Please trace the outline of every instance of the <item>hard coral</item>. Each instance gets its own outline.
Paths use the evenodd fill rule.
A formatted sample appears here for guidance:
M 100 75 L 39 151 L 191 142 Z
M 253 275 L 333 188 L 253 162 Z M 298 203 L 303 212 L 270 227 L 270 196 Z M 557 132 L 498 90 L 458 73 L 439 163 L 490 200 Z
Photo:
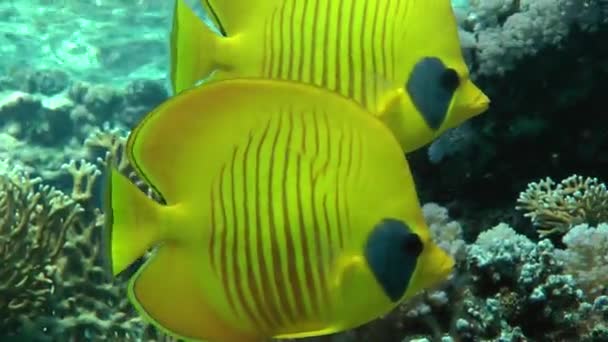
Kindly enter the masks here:
M 586 224 L 582 224 L 574 227 L 564 236 L 562 240 L 567 247 L 566 249 L 557 251 L 556 257 L 563 262 L 567 271 L 576 276 L 577 280 L 590 296 L 594 297 L 608 291 L 608 224 L 601 224 L 596 227 L 592 227 Z
M 608 221 L 608 188 L 596 178 L 591 178 L 574 175 L 563 180 L 558 184 L 549 178 L 536 182 L 530 183 L 526 191 L 520 193 L 516 209 L 526 211 L 525 216 L 531 218 L 533 224 L 538 228 L 538 232 L 542 235 L 547 235 L 553 233 L 565 233 L 573 226 L 584 223 L 594 225 Z
M 25 320 L 31 320 L 48 313 L 49 302 L 55 290 L 53 279 L 58 271 L 57 264 L 61 254 L 68 230 L 79 224 L 78 217 L 84 210 L 81 206 L 59 191 L 48 186 L 39 185 L 40 179 L 30 179 L 26 176 L 13 174 L 0 176 L 0 260 L 2 267 L 0 271 L 0 332 L 14 331 Z
M 561 46 L 576 26 L 579 30 L 590 32 L 596 30 L 606 19 L 605 0 L 470 0 L 469 16 L 463 23 L 465 30 L 473 33 L 476 39 L 475 46 L 476 63 L 474 72 L 480 75 L 501 75 L 511 70 L 526 57 L 535 55 L 544 49 Z
M 601 311 L 593 309 L 586 292 L 579 286 L 578 276 L 567 273 L 562 262 L 556 256 L 556 249 L 548 239 L 535 243 L 503 223 L 497 226 L 481 234 L 475 243 L 469 247 L 465 271 L 471 274 L 472 285 L 464 297 L 460 328 L 457 335 L 464 341 L 486 339 L 495 340 L 509 331 L 519 331 L 523 340 L 564 341 L 570 340 L 593 341 L 594 324 L 601 321 Z
M 604 322 L 608 316 L 608 296 L 591 297 L 581 284 L 582 277 L 578 274 L 568 272 L 569 268 L 557 256 L 558 251 L 547 238 L 537 243 L 518 233 L 504 222 L 479 235 L 475 242 L 466 246 L 466 256 L 457 265 L 454 277 L 440 290 L 430 291 L 422 296 L 419 301 L 403 304 L 387 316 L 352 331 L 325 338 L 314 338 L 309 341 L 353 341 L 465 341 L 604 341 L 608 331 Z M 447 218 L 446 210 L 434 204 L 426 204 L 425 215 L 430 225 L 457 225 Z
M 102 235 L 103 215 L 95 204 L 93 190 L 99 171 L 95 165 L 87 161 L 71 161 L 62 168 L 73 176 L 73 189 L 70 195 L 41 183 L 40 179 L 32 180 L 23 175 L 2 176 L 0 184 L 0 257 L 2 264 L 0 271 L 0 340 L 15 339 L 19 341 L 153 340 L 170 340 L 146 323 L 135 311 L 127 300 L 125 279 L 112 279 L 104 265 L 104 252 L 102 246 Z M 108 156 L 104 161 L 111 162 L 114 158 Z

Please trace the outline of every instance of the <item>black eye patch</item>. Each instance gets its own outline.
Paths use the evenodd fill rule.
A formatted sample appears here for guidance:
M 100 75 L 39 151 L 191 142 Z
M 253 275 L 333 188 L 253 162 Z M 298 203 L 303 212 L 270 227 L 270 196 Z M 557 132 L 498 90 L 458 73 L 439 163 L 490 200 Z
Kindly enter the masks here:
M 447 111 L 455 91 L 460 84 L 459 74 L 453 69 L 447 68 L 439 58 L 433 57 L 424 57 L 414 67 L 406 84 L 406 88 L 415 106 L 422 115 L 425 121 L 431 128 L 435 130 L 439 128 L 447 116 Z
M 372 272 L 388 297 L 394 302 L 398 301 L 402 298 L 408 287 L 412 276 L 416 268 L 418 257 L 423 249 L 423 245 L 418 235 L 412 232 L 407 224 L 399 220 L 387 218 L 378 223 L 370 234 L 365 247 L 365 256 Z

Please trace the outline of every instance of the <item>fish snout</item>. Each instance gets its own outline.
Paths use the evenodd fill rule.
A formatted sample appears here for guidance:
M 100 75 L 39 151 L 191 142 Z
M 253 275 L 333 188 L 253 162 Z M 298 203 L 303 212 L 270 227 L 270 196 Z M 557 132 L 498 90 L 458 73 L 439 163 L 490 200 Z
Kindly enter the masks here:
M 422 289 L 426 289 L 435 287 L 448 278 L 448 277 L 453 270 L 455 263 L 453 258 L 449 254 L 434 243 L 430 243 L 426 248 L 423 256 L 421 284 Z
M 489 107 L 491 101 L 487 95 L 477 86 L 470 80 L 467 80 L 462 86 L 460 97 L 461 98 L 460 105 L 464 117 L 470 117 L 478 115 L 486 111 Z

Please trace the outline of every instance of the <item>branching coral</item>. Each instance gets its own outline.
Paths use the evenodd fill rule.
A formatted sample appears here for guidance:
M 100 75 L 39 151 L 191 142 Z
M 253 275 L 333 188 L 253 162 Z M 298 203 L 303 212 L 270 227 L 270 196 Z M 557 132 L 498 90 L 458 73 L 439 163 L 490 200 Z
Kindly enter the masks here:
M 527 190 L 519 194 L 516 209 L 526 211 L 525 216 L 530 218 L 540 234 L 545 235 L 553 233 L 565 233 L 573 226 L 584 223 L 594 225 L 608 221 L 608 191 L 605 184 L 600 183 L 598 179 L 574 175 L 563 180 L 558 185 L 550 178 L 529 184 Z
M 77 201 L 87 201 L 91 199 L 95 182 L 101 173 L 95 165 L 85 160 L 81 160 L 79 163 L 72 159 L 69 163 L 63 165 L 62 169 L 66 170 L 73 178 L 74 182 L 72 189 L 71 198 Z
M 102 242 L 103 215 L 95 203 L 94 188 L 100 172 L 96 165 L 84 160 L 79 162 L 71 161 L 62 168 L 73 177 L 71 196 L 42 183 L 40 179 L 30 179 L 24 174 L 13 173 L 0 177 L 0 260 L 2 264 L 0 271 L 0 340 L 15 338 L 20 341 L 141 340 L 170 340 L 148 325 L 133 309 L 127 299 L 124 279 L 113 279 L 107 272 L 104 262 L 104 252 Z M 103 163 L 118 162 L 120 158 L 115 155 L 117 150 L 110 150 Z
M 0 177 L 0 262 L 2 266 L 0 270 L 0 331 L 12 330 L 24 320 L 33 319 L 48 310 L 48 303 L 55 289 L 53 279 L 57 272 L 57 263 L 61 255 L 63 246 L 66 240 L 66 232 L 78 224 L 78 218 L 84 209 L 70 198 L 54 188 L 39 185 L 40 179 L 31 179 L 24 175 L 11 174 Z

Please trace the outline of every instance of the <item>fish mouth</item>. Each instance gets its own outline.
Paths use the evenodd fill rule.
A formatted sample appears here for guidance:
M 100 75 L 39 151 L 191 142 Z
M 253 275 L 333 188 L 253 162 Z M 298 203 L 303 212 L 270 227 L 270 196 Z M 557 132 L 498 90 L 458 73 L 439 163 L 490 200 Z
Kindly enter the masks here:
M 425 274 L 426 282 L 425 287 L 430 288 L 437 286 L 447 279 L 454 269 L 455 263 L 454 259 L 445 251 L 438 246 L 433 245 L 429 249 L 427 257 L 429 260 L 429 268 L 425 270 L 426 276 Z
M 455 266 L 455 262 L 454 259 L 445 252 L 445 258 L 444 256 L 443 261 L 440 265 L 439 268 L 439 273 L 441 274 L 441 278 L 445 279 L 453 271 Z
M 488 109 L 490 105 L 490 100 L 488 96 L 478 87 L 472 82 L 468 81 L 463 85 L 462 94 L 464 102 L 460 102 L 464 104 L 464 109 L 470 116 L 474 116 L 482 113 Z
M 445 251 L 439 247 L 435 247 L 439 250 L 438 252 L 440 260 L 437 266 L 437 278 L 441 281 L 448 277 L 449 274 L 453 271 L 455 264 L 454 259 Z
M 480 94 L 474 99 L 473 104 L 473 108 L 482 112 L 486 111 L 489 108 L 491 101 L 488 96 L 484 93 L 480 91 Z

